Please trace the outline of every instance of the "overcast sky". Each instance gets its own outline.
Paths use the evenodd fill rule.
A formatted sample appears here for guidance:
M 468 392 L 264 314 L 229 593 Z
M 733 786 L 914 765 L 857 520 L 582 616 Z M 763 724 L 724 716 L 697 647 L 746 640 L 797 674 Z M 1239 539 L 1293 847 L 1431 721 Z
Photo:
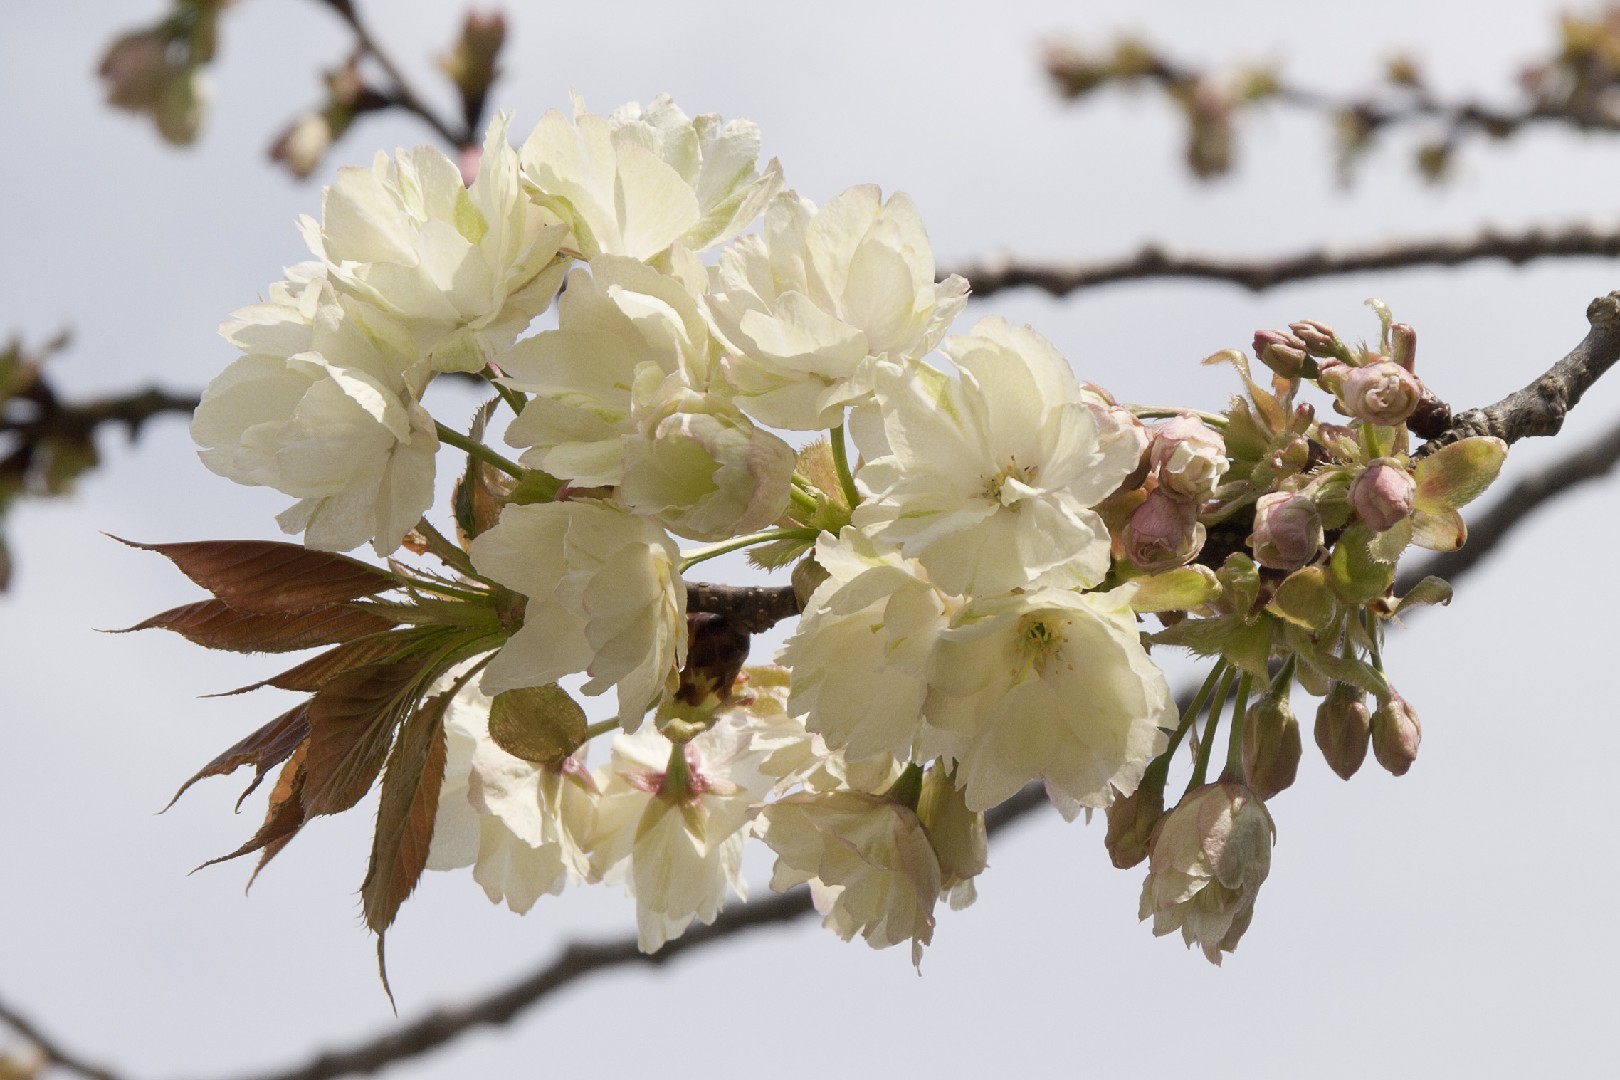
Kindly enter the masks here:
M 1425 724 L 1421 759 L 1397 782 L 1371 765 L 1346 785 L 1308 748 L 1298 785 L 1273 801 L 1279 844 L 1250 932 L 1222 970 L 1136 922 L 1142 870 L 1112 870 L 1094 826 L 1041 815 L 996 840 L 973 908 L 944 913 L 918 978 L 906 952 L 843 944 L 813 923 L 744 938 L 656 973 L 614 973 L 389 1075 L 425 1079 L 519 1074 L 959 1075 L 1193 1070 L 1206 1077 L 1597 1075 L 1613 1063 L 1616 869 L 1610 767 L 1620 750 L 1610 702 L 1613 487 L 1600 482 L 1541 515 L 1462 585 L 1451 609 L 1418 617 L 1388 645 L 1388 669 Z M 1395 48 L 1414 47 L 1443 91 L 1506 98 L 1520 63 L 1551 48 L 1559 3 L 1494 4 L 1488 20 L 1450 3 L 1133 2 L 821 3 L 516 4 L 496 107 L 514 111 L 519 134 L 576 89 L 596 111 L 670 91 L 685 110 L 754 118 L 792 185 L 819 202 L 858 182 L 913 194 L 944 264 L 994 252 L 1105 259 L 1152 240 L 1195 251 L 1263 253 L 1504 226 L 1615 218 L 1620 141 L 1537 132 L 1500 145 L 1468 144 L 1451 186 L 1425 188 L 1401 148 L 1376 152 L 1348 192 L 1335 185 L 1325 125 L 1277 110 L 1247 127 L 1235 176 L 1198 188 L 1182 175 L 1179 120 L 1160 99 L 1112 94 L 1082 109 L 1058 103 L 1038 67 L 1041 40 L 1068 33 L 1095 46 L 1135 29 L 1187 60 L 1282 59 L 1290 76 L 1331 91 L 1365 85 Z M 106 463 L 72 499 L 22 505 L 6 522 L 18 573 L 0 608 L 5 658 L 0 700 L 0 994 L 80 1052 L 134 1077 L 238 1075 L 284 1065 L 393 1026 L 356 900 L 369 846 L 369 809 L 314 824 L 243 897 L 246 864 L 186 872 L 252 833 L 262 802 L 233 817 L 234 780 L 209 780 L 163 817 L 154 813 L 197 766 L 287 705 L 271 697 L 197 698 L 268 674 L 267 660 L 206 653 L 169 634 L 100 635 L 197 596 L 165 560 L 114 545 L 100 531 L 148 541 L 275 535 L 282 495 L 236 487 L 202 470 L 180 421 L 156 422 L 133 450 L 109 437 Z M 9 154 L 0 175 L 0 330 L 36 342 L 69 325 L 75 341 L 51 374 L 71 394 L 202 385 L 232 357 L 215 328 L 302 256 L 294 217 L 318 211 L 321 176 L 430 135 L 403 117 L 362 122 L 313 181 L 299 185 L 265 165 L 264 147 L 348 47 L 341 26 L 315 2 L 246 0 L 225 17 L 214 108 L 194 150 L 167 149 L 145 123 L 104 109 L 92 70 L 107 38 L 158 13 L 159 0 L 85 0 L 5 5 L 0 86 Z M 1337 278 L 1251 296 L 1221 285 L 1152 283 L 1111 287 L 1062 302 L 1024 294 L 974 304 L 1035 325 L 1090 379 L 1128 399 L 1221 408 L 1235 381 L 1196 362 L 1265 328 L 1312 316 L 1360 337 L 1377 331 L 1361 301 L 1376 294 L 1419 331 L 1419 372 L 1457 406 L 1488 403 L 1528 380 L 1582 338 L 1587 300 L 1620 284 L 1600 259 Z M 490 905 L 466 872 L 429 875 L 390 935 L 390 972 L 403 1019 L 494 987 L 542 963 L 569 940 L 634 933 L 632 905 L 602 886 L 543 900 L 524 918 Z M 366 2 L 383 40 L 422 80 L 460 18 L 451 4 Z M 1508 482 L 1608 428 L 1620 410 L 1620 383 L 1601 383 L 1554 442 L 1513 451 Z

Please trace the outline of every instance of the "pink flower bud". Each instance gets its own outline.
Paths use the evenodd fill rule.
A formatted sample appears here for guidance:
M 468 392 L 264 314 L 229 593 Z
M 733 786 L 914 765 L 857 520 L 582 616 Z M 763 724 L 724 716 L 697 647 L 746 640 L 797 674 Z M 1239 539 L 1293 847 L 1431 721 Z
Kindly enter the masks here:
M 1263 330 L 1256 333 L 1253 340 L 1253 352 L 1258 359 L 1278 375 L 1288 378 L 1300 377 L 1305 368 L 1308 354 L 1304 341 L 1292 333 L 1269 330 Z
M 1163 800 L 1163 781 L 1158 784 L 1143 783 L 1129 796 L 1116 797 L 1106 810 L 1107 827 L 1105 845 L 1114 866 L 1119 869 L 1126 869 L 1138 865 L 1148 856 L 1153 832 L 1164 811 Z
M 1421 738 L 1421 727 L 1416 713 L 1398 693 L 1371 716 L 1371 740 L 1373 753 L 1379 764 L 1394 776 L 1404 775 L 1416 758 Z
M 1260 497 L 1256 504 L 1254 531 L 1247 540 L 1258 563 L 1271 569 L 1292 570 L 1301 568 L 1315 557 L 1322 546 L 1324 535 L 1320 514 L 1311 499 L 1303 495 L 1286 492 L 1272 492 Z
M 1337 775 L 1346 781 L 1357 772 L 1365 760 L 1369 744 L 1370 718 L 1361 689 L 1348 684 L 1335 683 L 1317 710 L 1314 731 L 1315 741 L 1325 760 Z
M 1357 419 L 1381 425 L 1392 426 L 1403 424 L 1416 408 L 1423 395 L 1423 388 L 1416 376 L 1393 361 L 1384 360 L 1347 371 L 1337 391 L 1347 412 Z
M 1163 489 L 1154 489 L 1133 513 L 1125 529 L 1123 543 L 1127 557 L 1139 569 L 1152 574 L 1184 564 L 1193 558 L 1202 547 L 1205 537 L 1205 528 L 1197 519 L 1197 503 L 1167 494 Z
M 1304 344 L 1310 355 L 1321 358 L 1336 357 L 1344 347 L 1331 327 L 1325 324 L 1312 320 L 1304 320 L 1290 324 L 1289 330 Z
M 1285 697 L 1272 698 L 1268 695 L 1250 707 L 1245 715 L 1241 749 L 1245 779 L 1252 791 L 1262 799 L 1268 799 L 1294 784 L 1302 751 L 1302 745 L 1299 725 Z
M 1159 426 L 1154 433 L 1150 453 L 1153 465 L 1158 468 L 1159 489 L 1184 498 L 1201 501 L 1210 498 L 1229 465 L 1223 436 L 1194 415 L 1183 414 Z
M 1390 458 L 1381 458 L 1374 461 L 1357 475 L 1350 487 L 1349 498 L 1358 518 L 1376 532 L 1383 532 L 1409 516 L 1413 510 L 1416 486 L 1415 479 L 1400 462 Z

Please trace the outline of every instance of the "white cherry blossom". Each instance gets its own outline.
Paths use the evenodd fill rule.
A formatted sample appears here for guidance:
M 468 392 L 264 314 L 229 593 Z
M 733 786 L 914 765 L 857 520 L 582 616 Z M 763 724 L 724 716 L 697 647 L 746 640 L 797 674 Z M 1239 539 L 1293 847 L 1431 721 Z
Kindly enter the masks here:
M 1099 438 L 1098 420 L 1066 361 L 1048 341 L 1030 329 L 992 317 L 980 321 L 969 334 L 946 339 L 943 348 L 960 373 L 954 380 L 927 366 L 883 364 L 877 368 L 876 405 L 851 426 L 866 462 L 857 478 L 872 495 L 856 509 L 853 523 L 922 562 L 936 586 L 953 594 L 991 595 L 1030 586 L 1091 587 L 1099 584 L 1111 564 L 1110 539 L 1105 523 L 1092 509 L 1138 467 L 1140 445 L 1132 438 Z
M 582 690 L 594 696 L 616 687 L 618 722 L 633 731 L 661 693 L 665 680 L 684 663 L 686 648 L 686 590 L 678 572 L 679 552 L 667 534 L 650 521 L 596 501 L 506 505 L 497 524 L 472 542 L 469 555 L 478 571 L 528 597 L 524 624 L 504 645 L 484 673 L 482 685 L 488 695 L 520 687 L 545 685 L 571 673 L 584 672 L 591 676 Z
M 718 329 L 731 346 L 726 368 L 745 410 L 771 426 L 804 430 L 837 426 L 843 408 L 870 398 L 870 361 L 878 356 L 898 360 L 921 357 L 936 345 L 966 301 L 967 282 L 956 275 L 936 284 L 934 261 L 923 224 L 911 200 L 902 192 L 883 202 L 878 187 L 867 185 L 848 189 L 818 211 L 812 202 L 793 192 L 782 193 L 767 209 L 763 237 L 745 237 L 721 254 L 709 306 Z

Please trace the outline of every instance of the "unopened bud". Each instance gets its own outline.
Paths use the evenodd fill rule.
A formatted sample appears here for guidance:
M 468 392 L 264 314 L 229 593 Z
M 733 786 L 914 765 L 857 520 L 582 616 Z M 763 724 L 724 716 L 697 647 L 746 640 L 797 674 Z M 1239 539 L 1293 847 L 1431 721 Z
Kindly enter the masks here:
M 1297 720 L 1285 696 L 1268 695 L 1249 708 L 1245 716 L 1242 737 L 1242 756 L 1245 777 L 1249 787 L 1262 799 L 1268 799 L 1294 784 L 1302 751 L 1301 735 Z
M 317 167 L 334 140 L 333 126 L 325 114 L 312 112 L 297 117 L 278 137 L 272 144 L 269 151 L 270 159 L 286 168 L 295 178 L 302 179 L 308 177 Z
M 1258 563 L 1269 568 L 1292 571 L 1302 567 L 1315 558 L 1323 543 L 1324 533 L 1320 514 L 1313 501 L 1307 496 L 1286 492 L 1272 492 L 1260 497 L 1256 504 L 1254 530 L 1247 540 Z
M 1371 743 L 1374 755 L 1380 765 L 1394 776 L 1404 775 L 1416 759 L 1421 738 L 1421 726 L 1416 713 L 1405 700 L 1397 694 L 1372 714 L 1371 721 Z
M 1337 392 L 1347 412 L 1357 419 L 1385 426 L 1396 426 L 1404 423 L 1416 408 L 1423 394 L 1423 387 L 1415 375 L 1395 362 L 1384 360 L 1347 371 Z
M 1196 416 L 1184 414 L 1156 427 L 1149 454 L 1158 471 L 1159 487 L 1170 494 L 1201 501 L 1211 497 L 1229 465 L 1223 436 Z
M 1376 532 L 1383 532 L 1409 516 L 1413 510 L 1416 487 L 1415 477 L 1398 461 L 1390 458 L 1381 458 L 1373 461 L 1355 477 L 1349 491 L 1349 498 L 1358 518 Z
M 1299 339 L 1311 356 L 1323 358 L 1338 357 L 1344 350 L 1344 345 L 1330 326 L 1313 320 L 1304 320 L 1290 324 L 1289 328 L 1295 337 Z
M 1163 780 L 1154 785 L 1145 780 L 1130 796 L 1116 797 L 1106 810 L 1107 828 L 1104 843 L 1114 867 L 1127 869 L 1138 865 L 1149 856 L 1153 831 L 1163 812 Z
M 1182 565 L 1191 560 L 1202 547 L 1206 535 L 1204 526 L 1197 520 L 1197 503 L 1164 493 L 1163 489 L 1154 489 L 1132 514 L 1124 532 L 1123 543 L 1126 555 L 1137 568 L 1148 573 L 1155 573 Z
M 1370 716 L 1361 690 L 1349 684 L 1335 682 L 1316 712 L 1314 734 L 1315 741 L 1324 758 L 1336 774 L 1347 781 L 1364 763 L 1369 746 Z
M 1306 369 L 1308 352 L 1304 341 L 1292 333 L 1263 329 L 1255 334 L 1253 342 L 1253 352 L 1258 359 L 1277 374 L 1285 378 L 1296 378 L 1301 376 Z
M 440 58 L 440 67 L 456 86 L 464 101 L 481 105 L 498 73 L 496 58 L 505 41 L 507 30 L 505 16 L 498 12 L 487 13 L 468 12 L 461 35 L 451 52 Z

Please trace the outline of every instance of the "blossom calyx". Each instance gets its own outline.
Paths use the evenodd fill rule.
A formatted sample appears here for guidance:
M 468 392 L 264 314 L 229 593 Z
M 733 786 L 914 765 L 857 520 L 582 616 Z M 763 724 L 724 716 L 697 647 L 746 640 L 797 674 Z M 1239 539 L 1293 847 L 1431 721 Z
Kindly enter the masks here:
M 1353 368 L 1345 372 L 1336 389 L 1346 411 L 1357 419 L 1384 426 L 1398 426 L 1412 415 L 1423 395 L 1423 386 L 1413 373 L 1393 361 L 1381 360 L 1362 367 Z
M 1349 498 L 1358 518 L 1375 532 L 1383 532 L 1405 519 L 1413 512 L 1417 481 L 1400 461 L 1390 458 L 1379 458 L 1372 462 L 1356 476 L 1350 487 Z
M 1268 695 L 1248 709 L 1245 716 L 1241 747 L 1244 775 L 1251 790 L 1262 799 L 1268 799 L 1294 784 L 1301 755 L 1301 735 L 1298 723 L 1285 694 L 1275 696 Z
M 1148 876 L 1144 883 L 1138 917 L 1152 920 L 1155 937 L 1180 929 L 1187 946 L 1198 945 L 1212 964 L 1220 965 L 1223 953 L 1233 951 L 1250 922 L 1257 893 L 1269 872 L 1276 827 L 1262 801 L 1242 783 L 1227 781 L 1206 785 L 1188 793 L 1178 806 L 1160 820 L 1152 841 Z
M 1416 759 L 1421 738 L 1421 725 L 1415 711 L 1400 695 L 1396 694 L 1372 714 L 1370 723 L 1372 751 L 1379 764 L 1394 776 L 1403 776 Z
M 1363 764 L 1368 751 L 1371 721 L 1362 690 L 1347 683 L 1334 683 L 1316 711 L 1314 734 L 1316 743 L 1326 761 L 1336 774 L 1347 781 Z
M 1123 540 L 1126 555 L 1137 568 L 1147 573 L 1155 573 L 1183 565 L 1192 559 L 1202 547 L 1206 536 L 1206 529 L 1197 519 L 1197 503 L 1166 494 L 1162 489 L 1154 489 L 1132 514 L 1125 528 Z
M 1254 529 L 1248 540 L 1257 562 L 1269 568 L 1283 570 L 1298 570 L 1314 558 L 1323 545 L 1324 533 L 1320 514 L 1313 500 L 1302 494 L 1286 492 L 1271 492 L 1259 497 L 1256 504 Z

